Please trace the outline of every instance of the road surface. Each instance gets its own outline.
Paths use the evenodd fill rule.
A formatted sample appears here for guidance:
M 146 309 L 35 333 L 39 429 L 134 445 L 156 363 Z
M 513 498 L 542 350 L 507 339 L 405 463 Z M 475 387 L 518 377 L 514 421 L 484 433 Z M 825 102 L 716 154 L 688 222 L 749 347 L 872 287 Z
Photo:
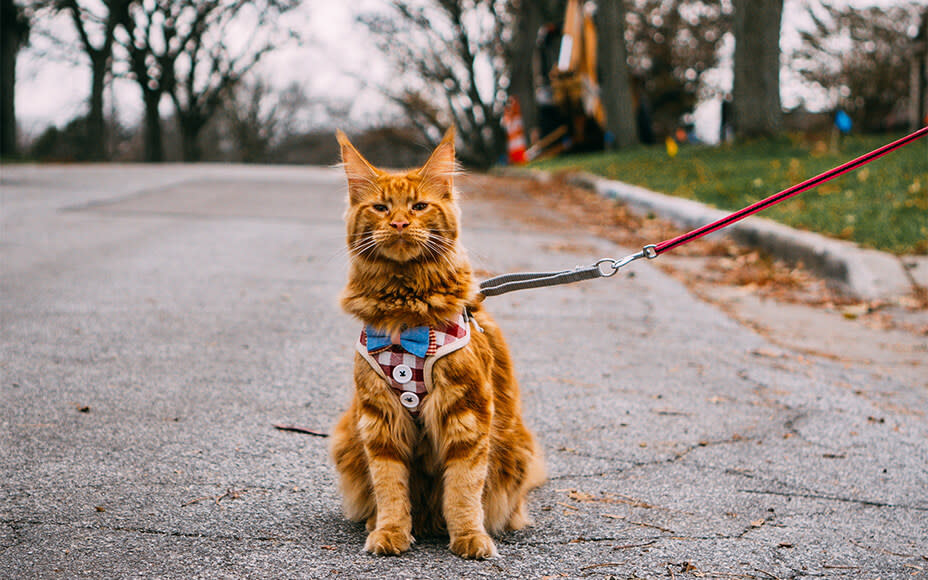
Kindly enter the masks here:
M 928 385 L 915 360 L 904 369 L 815 356 L 771 342 L 691 294 L 684 285 L 643 261 L 612 279 L 491 298 L 487 304 L 509 339 L 522 388 L 525 416 L 545 449 L 550 480 L 530 497 L 534 526 L 498 538 L 500 558 L 481 562 L 460 561 L 440 540 L 424 539 L 402 557 L 378 558 L 363 553 L 365 531 L 342 517 L 326 438 L 274 429 L 278 423 L 327 432 L 349 401 L 352 351 L 360 326 L 338 310 L 337 295 L 346 279 L 343 178 L 330 169 L 221 166 L 3 166 L 0 240 L 0 578 L 21 578 L 897 578 L 928 578 Z M 563 225 L 554 212 L 514 193 L 506 204 L 481 196 L 479 179 L 463 182 L 464 240 L 481 275 L 569 267 L 629 251 Z

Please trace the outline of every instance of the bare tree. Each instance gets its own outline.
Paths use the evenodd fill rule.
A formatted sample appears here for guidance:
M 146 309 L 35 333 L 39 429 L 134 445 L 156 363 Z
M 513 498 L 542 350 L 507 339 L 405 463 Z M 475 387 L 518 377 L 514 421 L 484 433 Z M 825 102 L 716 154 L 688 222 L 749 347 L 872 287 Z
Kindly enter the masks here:
M 606 117 L 606 130 L 614 136 L 616 147 L 627 147 L 638 142 L 634 108 L 627 64 L 627 52 L 625 42 L 625 8 L 622 0 L 600 0 L 597 12 L 597 18 L 600 70 L 601 97 Z
M 164 144 L 160 110 L 160 104 L 165 93 L 169 91 L 173 83 L 173 65 L 181 48 L 189 39 L 181 37 L 176 20 L 177 14 L 171 10 L 178 4 L 165 2 L 143 2 L 134 4 L 124 13 L 120 26 L 125 33 L 122 46 L 125 51 L 128 68 L 127 76 L 136 81 L 142 95 L 143 106 L 144 160 L 148 162 L 164 162 Z
M 911 97 L 911 61 L 915 44 L 913 31 L 918 31 L 922 7 L 914 2 L 887 7 L 851 8 L 840 8 L 825 3 L 808 12 L 814 25 L 802 33 L 802 45 L 793 56 L 794 66 L 804 78 L 828 92 L 834 105 L 845 109 L 860 126 L 867 130 L 880 130 L 893 123 L 892 115 L 896 113 L 900 124 L 905 117 L 902 108 Z M 924 16 L 928 23 L 928 11 Z
M 783 0 L 735 0 L 735 45 L 732 105 L 733 121 L 736 137 L 749 138 L 775 135 L 782 130 L 782 112 L 779 81 L 780 69 L 780 34 Z
M 224 108 L 223 117 L 228 121 L 231 134 L 235 142 L 237 160 L 248 163 L 264 163 L 270 161 L 273 146 L 280 143 L 293 134 L 296 115 L 308 102 L 300 86 L 294 83 L 281 92 L 274 91 L 267 81 L 260 78 L 252 82 L 240 82 L 224 100 Z
M 124 19 L 124 14 L 130 4 L 130 0 L 103 0 L 83 3 L 76 0 L 55 0 L 54 8 L 69 15 L 79 39 L 81 49 L 89 60 L 91 67 L 91 92 L 89 100 L 89 109 L 86 121 L 87 157 L 91 160 L 102 160 L 106 158 L 106 123 L 104 115 L 104 93 L 107 77 L 111 68 L 115 28 Z
M 192 26 L 193 34 L 175 62 L 174 75 L 175 81 L 171 88 L 170 96 L 176 110 L 182 136 L 185 161 L 198 161 L 200 157 L 198 138 L 200 132 L 213 115 L 220 110 L 224 95 L 255 67 L 264 55 L 288 41 L 297 39 L 296 32 L 278 26 L 278 17 L 299 5 L 299 0 L 244 0 L 204 2 L 200 0 L 185 0 L 196 17 Z M 229 41 L 240 34 L 237 48 Z
M 0 0 L 0 157 L 11 157 L 17 155 L 17 139 L 15 105 L 16 63 L 18 51 L 27 43 L 30 26 L 29 20 L 23 7 L 16 4 L 11 0 Z
M 237 83 L 252 70 L 267 53 L 296 38 L 296 34 L 278 23 L 279 17 L 299 5 L 299 0 L 150 0 L 132 9 L 123 22 L 128 37 L 125 44 L 131 66 L 131 71 L 143 94 L 146 112 L 146 159 L 154 161 L 162 159 L 160 139 L 160 114 L 158 108 L 163 95 L 167 94 L 173 104 L 182 140 L 183 160 L 198 161 L 202 155 L 199 143 L 200 134 L 211 118 L 221 110 L 224 100 Z
M 507 97 L 506 91 L 510 80 L 506 65 L 508 44 L 512 37 L 512 8 L 508 0 L 432 0 L 428 2 L 393 1 L 386 12 L 364 14 L 360 19 L 374 34 L 381 51 L 390 58 L 397 72 L 388 86 L 381 87 L 382 92 L 403 110 L 409 122 L 419 130 L 427 140 L 436 143 L 447 126 L 456 125 L 461 144 L 457 152 L 464 163 L 480 167 L 492 165 L 505 150 L 506 136 L 500 122 Z

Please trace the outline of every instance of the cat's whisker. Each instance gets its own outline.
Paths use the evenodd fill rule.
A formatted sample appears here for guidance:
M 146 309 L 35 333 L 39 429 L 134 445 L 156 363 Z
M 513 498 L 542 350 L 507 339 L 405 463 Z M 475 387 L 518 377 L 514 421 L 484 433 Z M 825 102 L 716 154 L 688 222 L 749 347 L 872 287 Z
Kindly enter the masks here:
M 432 239 L 424 241 L 423 246 L 431 248 L 439 252 L 448 254 L 452 253 L 456 251 L 456 246 L 448 243 Z
M 361 235 L 359 240 L 349 245 L 348 250 L 352 255 L 359 256 L 363 256 L 368 253 L 372 253 L 372 251 L 379 243 L 375 236 L 369 232 L 365 232 L 365 234 Z
M 442 263 L 449 269 L 453 271 L 455 268 L 453 263 L 451 259 L 444 253 L 433 247 L 427 247 L 426 249 L 431 258 L 436 261 Z
M 454 269 L 454 260 L 451 258 L 457 254 L 457 250 L 456 246 L 443 244 L 439 242 L 431 241 L 426 245 L 436 254 L 443 257 L 451 269 Z
M 376 245 L 374 243 L 369 245 L 358 248 L 352 250 L 351 253 L 353 256 L 360 257 L 365 255 L 371 252 Z
M 448 250 L 453 250 L 453 248 L 444 248 L 438 244 L 431 243 L 426 246 L 426 248 L 435 258 L 439 260 L 447 266 L 449 270 L 453 271 L 456 270 L 456 266 L 455 262 L 452 258 L 452 253 Z
M 341 247 L 331 255 L 330 255 L 326 261 L 327 264 L 338 258 L 342 258 L 355 253 L 355 247 L 361 245 L 365 240 L 358 240 L 346 245 Z M 355 237 L 359 237 L 360 235 L 355 235 Z
M 373 242 L 369 244 L 360 248 L 354 252 L 354 255 L 360 257 L 370 256 L 374 255 L 375 251 L 378 246 L 379 245 Z
M 428 242 L 444 249 L 449 250 L 454 250 L 457 248 L 457 244 L 452 241 L 441 239 L 432 239 Z
M 350 243 L 348 247 L 352 249 L 355 249 L 373 242 L 373 237 L 369 233 L 364 235 L 358 236 L 358 239 Z
M 431 230 L 429 233 L 429 239 L 441 243 L 445 243 L 450 245 L 454 245 L 457 240 L 443 236 L 436 232 L 436 230 Z

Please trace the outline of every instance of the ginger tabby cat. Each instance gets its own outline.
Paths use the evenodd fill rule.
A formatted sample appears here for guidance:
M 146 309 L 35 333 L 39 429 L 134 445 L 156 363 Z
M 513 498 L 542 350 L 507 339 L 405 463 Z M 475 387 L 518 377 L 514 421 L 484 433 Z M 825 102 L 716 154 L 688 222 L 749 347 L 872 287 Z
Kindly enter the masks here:
M 365 160 L 340 130 L 337 135 L 348 182 L 347 239 L 350 258 L 349 280 L 340 300 L 344 309 L 365 324 L 355 355 L 353 399 L 333 432 L 332 453 L 340 478 L 346 516 L 355 521 L 366 521 L 369 533 L 364 549 L 375 554 L 399 554 L 408 550 L 416 534 L 448 534 L 452 552 L 466 558 L 488 558 L 498 554 L 490 534 L 519 529 L 529 523 L 525 505 L 526 494 L 545 480 L 542 456 L 535 440 L 522 421 L 519 393 L 507 347 L 498 327 L 476 299 L 471 268 L 459 241 L 459 212 L 452 180 L 455 173 L 454 132 L 451 128 L 422 168 L 400 173 L 380 171 Z

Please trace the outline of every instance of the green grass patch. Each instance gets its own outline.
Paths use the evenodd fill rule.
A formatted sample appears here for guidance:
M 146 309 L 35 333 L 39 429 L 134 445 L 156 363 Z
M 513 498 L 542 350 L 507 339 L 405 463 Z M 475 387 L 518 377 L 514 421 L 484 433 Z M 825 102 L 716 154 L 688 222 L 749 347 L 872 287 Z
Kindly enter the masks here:
M 676 196 L 692 199 L 726 210 L 736 210 L 855 158 L 904 135 L 853 136 L 845 138 L 837 150 L 830 149 L 827 144 L 794 137 L 715 147 L 699 146 L 681 146 L 677 157 L 670 159 L 664 146 L 637 147 L 615 152 L 567 156 L 535 163 L 531 167 L 550 170 L 580 170 Z M 794 227 L 852 241 L 864 246 L 898 254 L 928 254 L 928 138 L 923 138 L 891 153 L 856 171 L 846 174 L 758 214 Z

